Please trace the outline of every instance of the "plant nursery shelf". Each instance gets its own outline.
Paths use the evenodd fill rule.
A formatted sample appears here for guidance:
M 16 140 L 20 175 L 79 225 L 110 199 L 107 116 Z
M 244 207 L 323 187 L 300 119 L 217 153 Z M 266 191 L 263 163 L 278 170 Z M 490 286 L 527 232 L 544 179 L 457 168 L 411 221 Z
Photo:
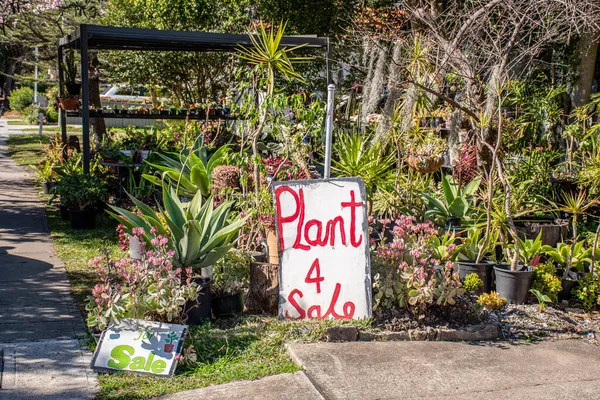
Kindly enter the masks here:
M 178 120 L 190 119 L 191 120 L 206 120 L 207 118 L 205 115 L 187 114 L 183 113 L 178 115 L 172 114 L 140 114 L 118 113 L 99 112 L 90 110 L 89 115 L 90 118 L 111 118 L 134 119 Z M 208 117 L 208 120 L 235 120 L 239 119 L 230 115 L 220 115 L 217 113 L 216 115 L 212 115 Z M 67 111 L 66 113 L 67 117 L 82 117 L 81 111 Z

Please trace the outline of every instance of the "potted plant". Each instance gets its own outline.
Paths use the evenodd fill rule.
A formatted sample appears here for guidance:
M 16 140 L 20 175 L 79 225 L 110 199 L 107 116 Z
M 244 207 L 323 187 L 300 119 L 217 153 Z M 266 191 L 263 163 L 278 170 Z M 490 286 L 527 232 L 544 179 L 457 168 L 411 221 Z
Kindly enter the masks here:
M 81 84 L 76 82 L 77 70 L 74 53 L 72 49 L 66 49 L 64 59 L 60 60 L 65 79 L 63 95 L 57 98 L 59 105 L 63 110 L 75 111 L 80 107 L 79 97 L 81 90 Z
M 170 332 L 165 339 L 165 343 L 163 349 L 165 353 L 172 353 L 174 349 L 175 345 L 175 342 L 177 342 L 177 334 L 174 332 Z
M 211 303 L 210 280 L 198 274 L 201 269 L 215 264 L 228 253 L 233 246 L 239 230 L 246 222 L 246 218 L 230 219 L 230 212 L 233 202 L 225 202 L 215 208 L 212 198 L 204 200 L 201 192 L 197 192 L 190 202 L 182 202 L 179 198 L 175 189 L 163 181 L 162 196 L 163 205 L 158 216 L 155 211 L 131 195 L 129 197 L 140 211 L 140 215 L 111 205 L 112 211 L 107 212 L 125 226 L 125 231 L 130 234 L 136 234 L 132 231 L 142 229 L 142 234 L 138 234 L 146 243 L 148 248 L 156 246 L 149 232 L 156 232 L 168 238 L 170 244 L 175 251 L 174 264 L 184 269 L 191 268 L 195 273 L 193 279 L 200 287 L 198 300 L 186 305 L 185 310 L 190 324 L 199 323 L 211 316 Z M 159 220 L 163 218 L 169 228 L 168 232 Z
M 495 264 L 483 259 L 489 254 L 489 250 L 493 247 L 496 241 L 492 239 L 485 240 L 481 235 L 481 229 L 474 227 L 467 230 L 467 237 L 464 238 L 458 249 L 458 261 L 457 261 L 460 279 L 463 280 L 470 274 L 476 273 L 483 282 L 482 292 L 489 293 L 493 288 L 493 268 Z
M 558 296 L 560 300 L 570 300 L 572 291 L 577 285 L 578 281 L 586 276 L 585 265 L 592 263 L 593 248 L 585 248 L 585 240 L 577 242 L 574 246 L 564 243 L 558 243 L 556 247 L 546 245 L 541 247 L 541 252 L 545 254 L 558 266 L 557 270 L 561 273 L 562 289 Z M 596 259 L 599 257 L 596 254 Z
M 96 225 L 96 214 L 98 209 L 98 205 L 107 200 L 107 191 L 104 182 L 95 177 L 79 173 L 77 174 L 63 176 L 56 188 L 55 193 L 60 196 L 61 204 L 65 206 L 68 210 L 72 229 L 93 229 Z
M 408 146 L 407 150 L 409 166 L 421 173 L 431 173 L 440 169 L 444 161 L 444 154 L 448 148 L 445 140 L 433 134 L 427 134 L 423 140 L 415 144 Z
M 54 170 L 54 163 L 52 163 L 48 160 L 42 160 L 37 166 L 33 166 L 32 169 L 38 174 L 38 178 L 41 183 L 43 192 L 45 194 L 52 194 L 56 186 L 56 174 Z
M 244 289 L 248 287 L 249 283 L 250 266 L 253 261 L 250 254 L 236 249 L 232 249 L 220 260 L 216 263 L 213 269 L 212 284 L 212 306 L 213 312 L 216 317 L 238 314 L 243 311 L 243 300 Z

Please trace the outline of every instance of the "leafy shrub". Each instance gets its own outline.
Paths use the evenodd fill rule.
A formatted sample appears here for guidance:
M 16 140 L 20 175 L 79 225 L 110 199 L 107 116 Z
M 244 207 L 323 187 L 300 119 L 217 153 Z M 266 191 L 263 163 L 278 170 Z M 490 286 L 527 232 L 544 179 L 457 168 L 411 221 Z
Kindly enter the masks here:
M 476 291 L 482 288 L 484 284 L 483 280 L 475 273 L 471 273 L 466 276 L 464 281 L 463 284 L 464 289 L 468 292 L 471 292 Z
M 415 218 L 410 216 L 402 216 L 397 220 L 393 230 L 393 240 L 389 243 L 383 243 L 376 248 L 373 253 L 373 283 L 375 307 L 392 308 L 396 307 L 409 309 L 416 314 L 424 314 L 433 303 L 442 306 L 455 304 L 454 297 L 465 293 L 461 285 L 458 275 L 454 270 L 454 263 L 449 261 L 439 269 L 440 260 L 435 258 L 435 254 L 431 238 L 438 233 L 431 222 L 415 224 Z M 391 221 L 383 220 L 384 229 Z
M 596 276 L 595 277 L 593 273 L 589 273 L 585 278 L 579 280 L 579 286 L 575 290 L 575 296 L 581 301 L 583 306 L 586 311 L 590 311 L 595 308 L 596 305 L 600 305 L 600 277 Z
M 477 303 L 481 305 L 485 308 L 492 309 L 492 310 L 499 309 L 506 304 L 506 298 L 501 297 L 497 292 L 493 291 L 490 293 L 484 293 L 480 295 L 477 299 Z
M 24 111 L 28 107 L 33 104 L 34 98 L 34 92 L 32 88 L 26 87 L 21 87 L 21 88 L 13 90 L 10 95 L 10 104 L 12 108 L 20 112 Z
M 95 208 L 107 199 L 107 191 L 106 184 L 101 180 L 91 175 L 86 175 L 82 173 L 62 176 L 55 190 L 55 194 L 60 195 L 61 204 L 71 210 L 90 210 Z
M 45 110 L 46 120 L 49 123 L 54 123 L 58 122 L 58 110 L 55 108 L 49 107 Z
M 558 301 L 558 294 L 562 289 L 562 283 L 560 278 L 556 274 L 556 268 L 550 264 L 539 264 L 534 269 L 534 276 L 532 284 L 532 289 L 538 291 L 542 294 L 549 297 L 553 303 Z
M 233 294 L 237 293 L 249 286 L 250 276 L 250 266 L 252 259 L 251 254 L 236 249 L 232 249 L 221 259 L 216 263 L 213 269 L 212 284 L 212 289 L 217 295 Z
M 168 249 L 169 240 L 165 237 L 155 235 L 152 240 L 154 245 L 152 250 L 144 250 L 141 261 L 125 258 L 118 261 L 111 260 L 108 251 L 90 261 L 90 265 L 96 266 L 100 280 L 93 289 L 86 308 L 88 312 L 87 324 L 91 328 L 102 330 L 112 321 L 116 323 L 125 318 L 145 319 L 164 322 L 183 322 L 185 318 L 183 314 L 183 305 L 188 301 L 197 299 L 198 293 L 198 285 L 191 280 L 192 270 L 188 268 L 184 270 L 174 267 L 172 263 L 174 251 Z M 143 234 L 143 229 L 139 228 L 136 234 Z

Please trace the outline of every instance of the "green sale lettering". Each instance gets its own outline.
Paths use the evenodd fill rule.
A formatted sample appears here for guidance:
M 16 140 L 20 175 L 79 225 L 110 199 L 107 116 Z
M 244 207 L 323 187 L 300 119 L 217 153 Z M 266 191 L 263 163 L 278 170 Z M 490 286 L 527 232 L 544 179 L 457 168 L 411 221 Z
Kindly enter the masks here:
M 151 352 L 147 359 L 141 356 L 130 358 L 134 355 L 135 351 L 133 347 L 128 345 L 117 345 L 111 352 L 111 358 L 107 363 L 109 367 L 117 369 L 126 369 L 128 366 L 130 370 L 135 371 L 142 370 L 158 374 L 163 372 L 166 367 L 166 362 L 163 360 L 154 360 L 155 354 Z

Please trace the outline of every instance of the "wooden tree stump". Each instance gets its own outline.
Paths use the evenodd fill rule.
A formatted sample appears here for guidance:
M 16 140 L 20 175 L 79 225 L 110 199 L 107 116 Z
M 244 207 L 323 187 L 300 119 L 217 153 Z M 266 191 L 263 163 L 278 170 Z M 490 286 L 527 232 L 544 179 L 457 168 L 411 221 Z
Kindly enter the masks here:
M 279 265 L 267 263 L 256 262 L 251 264 L 250 273 L 250 286 L 245 303 L 246 311 L 250 313 L 268 313 L 272 314 L 277 313 L 278 307 L 279 285 Z

